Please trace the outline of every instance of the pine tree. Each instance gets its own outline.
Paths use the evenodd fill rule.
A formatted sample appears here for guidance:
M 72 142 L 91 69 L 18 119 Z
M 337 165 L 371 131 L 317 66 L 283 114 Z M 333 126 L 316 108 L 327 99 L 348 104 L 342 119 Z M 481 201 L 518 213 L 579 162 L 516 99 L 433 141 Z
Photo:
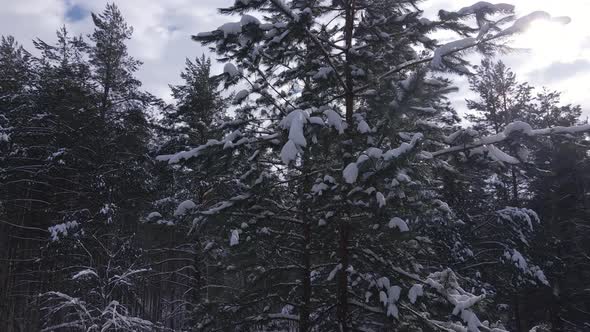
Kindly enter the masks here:
M 537 177 L 531 187 L 535 193 L 531 204 L 543 217 L 543 227 L 535 241 L 535 249 L 537 256 L 544 261 L 544 269 L 552 287 L 541 294 L 533 294 L 527 303 L 536 314 L 550 312 L 542 318 L 549 323 L 553 330 L 576 331 L 586 328 L 584 324 L 588 319 L 588 306 L 580 289 L 584 287 L 590 270 L 587 259 L 590 251 L 586 240 L 588 236 L 587 209 L 588 204 L 586 190 L 588 184 L 587 173 L 588 162 L 587 149 L 582 139 L 572 141 L 571 138 L 552 139 L 552 144 L 540 153 L 547 160 L 543 165 L 544 172 Z M 542 303 L 551 303 L 550 308 L 537 306 Z
M 205 291 L 207 283 L 215 283 L 213 271 L 220 258 L 210 246 L 217 237 L 215 223 L 199 225 L 193 221 L 194 217 L 189 212 L 194 201 L 201 201 L 205 199 L 215 199 L 218 192 L 225 189 L 223 181 L 216 181 L 215 175 L 218 171 L 210 165 L 215 165 L 220 161 L 204 158 L 197 163 L 188 161 L 172 168 L 163 166 L 156 170 L 159 198 L 153 203 L 155 211 L 147 214 L 146 221 L 150 226 L 166 234 L 165 241 L 154 241 L 152 249 L 157 260 L 165 263 L 158 266 L 158 271 L 154 279 L 179 301 L 162 302 L 166 319 L 176 326 L 182 326 L 189 330 L 202 322 L 211 319 L 211 305 L 207 303 L 208 299 L 215 298 L 217 290 Z M 211 61 L 203 56 L 193 62 L 187 59 L 185 69 L 180 75 L 184 81 L 182 85 L 171 86 L 175 103 L 164 108 L 163 118 L 159 124 L 157 134 L 160 139 L 155 146 L 155 154 L 164 154 L 204 144 L 222 123 L 228 103 L 227 98 L 222 97 L 219 89 L 220 78 L 211 75 Z
M 568 22 L 539 11 L 517 19 L 512 5 L 482 2 L 454 11 L 441 10 L 436 18 L 426 19 L 415 1 L 375 0 L 237 0 L 221 13 L 240 15 L 240 20 L 193 37 L 210 48 L 225 65 L 221 75 L 212 75 L 212 61 L 204 56 L 186 61 L 181 84 L 171 86 L 175 103 L 168 105 L 143 91 L 136 75 L 141 63 L 126 50 L 133 31 L 113 3 L 92 17 L 96 29 L 88 36 L 71 36 L 65 27 L 58 30 L 56 42 L 34 41 L 39 57 L 32 56 L 9 36 L 0 40 L 0 261 L 0 330 L 5 331 L 181 331 L 386 331 L 397 330 L 492 331 L 542 329 L 573 331 L 585 329 L 588 307 L 584 291 L 588 274 L 587 218 L 588 150 L 586 138 L 578 135 L 590 131 L 590 124 L 579 123 L 580 107 L 561 104 L 559 93 L 523 85 L 503 63 L 486 60 L 474 72 L 464 54 L 477 50 L 487 57 L 508 49 L 504 42 L 537 18 Z M 444 72 L 469 76 L 471 87 L 481 98 L 468 101 L 473 127 L 464 128 L 447 95 L 457 90 Z M 462 38 L 445 44 L 433 38 L 435 32 Z
M 3 261 L 0 265 L 0 329 L 5 330 L 34 328 L 24 318 L 27 311 L 30 315 L 33 311 L 27 309 L 27 298 L 21 295 L 30 289 L 31 284 L 18 281 L 25 279 L 29 280 L 30 264 L 19 262 L 30 262 L 31 254 L 28 250 L 30 243 L 24 246 L 22 238 L 39 236 L 39 230 L 33 230 L 34 225 L 30 217 L 30 208 L 32 204 L 31 185 L 30 179 L 34 176 L 36 160 L 27 158 L 30 131 L 35 131 L 35 126 L 29 124 L 30 118 L 34 113 L 32 99 L 35 80 L 32 56 L 10 36 L 2 36 L 0 44 L 0 204 L 0 257 Z
M 455 160 L 454 165 L 461 167 L 464 181 L 460 186 L 465 189 L 458 191 L 456 186 L 451 189 L 458 203 L 466 199 L 468 204 L 460 204 L 463 216 L 469 223 L 472 236 L 467 237 L 472 257 L 460 258 L 462 270 L 484 280 L 495 287 L 489 291 L 496 293 L 496 301 L 508 303 L 514 315 L 514 330 L 525 330 L 532 320 L 526 318 L 533 315 L 534 309 L 527 308 L 535 301 L 527 301 L 528 294 L 535 292 L 548 292 L 551 278 L 542 271 L 551 271 L 542 262 L 546 261 L 540 253 L 538 245 L 547 241 L 538 242 L 538 235 L 543 233 L 547 223 L 540 219 L 545 213 L 538 214 L 526 207 L 533 207 L 540 212 L 535 205 L 531 205 L 530 199 L 536 195 L 533 183 L 545 181 L 543 173 L 538 171 L 544 169 L 548 151 L 556 137 L 527 139 L 528 134 L 520 130 L 513 132 L 508 131 L 508 135 L 521 136 L 521 139 L 476 151 Z M 469 118 L 474 122 L 474 128 L 457 132 L 452 138 L 459 143 L 470 144 L 476 129 L 496 135 L 506 132 L 503 128 L 515 128 L 571 126 L 575 125 L 580 114 L 579 108 L 571 105 L 559 106 L 559 93 L 544 90 L 535 96 L 533 87 L 518 82 L 515 75 L 500 61 L 484 60 L 478 70 L 478 74 L 470 79 L 471 87 L 479 96 L 479 100 L 468 100 L 468 106 L 477 112 Z M 474 203 L 462 195 L 457 196 L 457 192 L 463 192 L 486 204 Z M 465 161 L 471 163 L 471 171 L 465 171 Z M 482 263 L 474 262 L 473 257 L 480 257 Z M 506 155 L 498 146 L 511 153 Z M 504 253 L 505 259 L 497 254 Z M 492 160 L 492 167 L 486 166 Z M 473 169 L 473 164 L 480 166 Z M 450 182 L 457 178 L 451 177 Z M 540 159 L 539 154 L 545 157 Z
M 126 24 L 119 9 L 113 4 L 108 4 L 102 14 L 92 14 L 95 29 L 89 37 L 93 43 L 89 50 L 89 55 L 93 80 L 97 88 L 96 93 L 98 105 L 97 110 L 104 124 L 97 126 L 104 136 L 110 138 L 109 142 L 104 142 L 98 153 L 107 162 L 102 164 L 96 179 L 103 188 L 104 209 L 110 211 L 105 216 L 107 220 L 112 219 L 116 209 L 136 211 L 139 204 L 147 203 L 140 197 L 146 186 L 144 178 L 137 175 L 144 172 L 149 134 L 145 113 L 153 99 L 150 95 L 139 90 L 141 83 L 133 76 L 142 63 L 128 55 L 126 41 L 131 38 L 133 29 Z M 126 215 L 126 220 L 137 220 L 138 216 Z M 122 183 L 119 179 L 127 179 L 129 183 Z M 140 191 L 125 192 L 134 188 Z M 132 230 L 137 226 L 130 225 Z
M 82 266 L 96 274 L 96 289 L 104 289 L 112 280 L 126 271 L 143 270 L 141 253 L 136 235 L 140 217 L 149 201 L 149 166 L 147 152 L 149 132 L 145 114 L 153 98 L 139 90 L 139 82 L 133 76 L 140 62 L 128 56 L 125 42 L 132 34 L 115 5 L 108 5 L 102 15 L 93 15 L 96 31 L 90 36 L 91 44 L 86 44 L 82 37 L 69 38 L 63 29 L 59 33 L 57 46 L 50 46 L 40 40 L 36 44 L 44 55 L 40 62 L 42 68 L 46 68 L 39 93 L 41 104 L 52 105 L 49 120 L 54 116 L 57 129 L 52 138 L 56 151 L 50 159 L 61 165 L 62 173 L 51 170 L 58 180 L 66 182 L 59 188 L 69 188 L 74 197 L 66 202 L 55 202 L 53 225 L 49 226 L 50 238 L 45 259 L 53 270 L 62 271 L 64 279 L 49 283 L 41 299 L 45 300 L 43 326 L 49 330 L 67 326 L 99 326 L 103 328 L 152 329 L 145 322 L 135 316 L 137 304 L 134 292 L 121 290 L 113 286 L 110 294 L 97 298 L 92 290 L 78 286 L 79 280 L 74 277 Z M 58 313 L 62 309 L 80 311 L 64 305 L 69 297 L 93 307 L 87 309 L 89 314 L 83 317 L 72 316 L 72 312 Z M 133 288 L 132 280 L 123 280 L 123 286 Z M 51 193 L 55 198 L 64 194 L 57 191 Z
M 219 78 L 211 76 L 211 59 L 205 58 L 204 54 L 201 58 L 196 58 L 194 62 L 187 58 L 185 70 L 181 73 L 181 77 L 184 81 L 184 85 L 171 86 L 172 94 L 173 98 L 177 101 L 176 105 L 166 117 L 166 124 L 172 126 L 177 126 L 175 137 L 186 137 L 185 146 L 194 146 L 206 143 L 206 139 L 212 135 L 209 132 L 212 127 L 221 120 L 219 112 L 224 107 L 220 93 L 217 89 L 219 85 Z
M 498 134 L 507 125 L 515 121 L 519 120 L 523 121 L 527 109 L 527 105 L 530 101 L 532 87 L 525 83 L 519 83 L 516 78 L 515 74 L 501 61 L 495 62 L 489 59 L 484 59 L 474 75 L 469 77 L 470 89 L 477 94 L 480 100 L 467 100 L 467 105 L 469 109 L 477 113 L 471 114 L 467 117 L 474 125 L 474 129 L 484 132 L 486 134 Z
M 132 75 L 140 66 L 141 62 L 129 56 L 125 42 L 132 37 L 133 29 L 127 25 L 121 13 L 115 4 L 108 4 L 101 14 L 92 14 L 93 22 L 96 28 L 89 37 L 95 46 L 90 51 L 90 61 L 93 66 L 94 78 L 99 88 L 99 109 L 103 121 L 109 116 L 115 116 L 113 113 L 120 109 L 118 105 L 137 100 L 137 89 L 141 83 Z
M 530 200 L 531 207 L 538 211 L 543 220 L 532 249 L 538 259 L 544 262 L 543 268 L 552 287 L 541 294 L 533 294 L 526 303 L 537 316 L 547 308 L 538 308 L 538 301 L 546 301 L 552 303 L 550 310 L 550 317 L 543 317 L 554 330 L 576 330 L 583 329 L 581 323 L 587 319 L 584 307 L 575 290 L 579 287 L 580 278 L 588 274 L 588 265 L 584 261 L 588 254 L 588 248 L 581 240 L 587 236 L 587 228 L 583 219 L 587 212 L 585 189 L 587 185 L 586 170 L 587 164 L 586 137 L 576 138 L 566 135 L 561 137 L 552 137 L 538 141 L 533 150 L 533 160 L 537 171 L 531 181 L 530 189 L 532 193 Z M 560 104 L 560 93 L 544 90 L 535 96 L 534 104 L 529 111 L 531 122 L 541 125 L 570 126 L 576 124 L 581 114 L 580 106 Z M 576 266 L 575 272 L 569 268 Z
M 428 260 L 429 255 L 448 256 L 444 245 L 459 238 L 452 230 L 459 219 L 431 188 L 436 182 L 431 172 L 441 162 L 432 158 L 459 150 L 458 146 L 429 154 L 422 146 L 443 146 L 444 128 L 437 128 L 428 120 L 446 118 L 450 125 L 454 120 L 443 94 L 449 91 L 448 83 L 430 78 L 431 69 L 467 72 L 467 63 L 458 54 L 474 46 L 487 53 L 500 46 L 493 42 L 520 30 L 531 17 L 522 18 L 503 31 L 487 15 L 513 12 L 512 6 L 480 4 L 453 12 L 441 11 L 439 21 L 424 20 L 413 4 L 386 1 L 346 1 L 320 5 L 307 1 L 238 1 L 221 12 L 243 14 L 254 9 L 266 12 L 264 23 L 254 16 L 242 15 L 240 22 L 226 23 L 214 31 L 196 35 L 195 40 L 214 45 L 213 50 L 229 61 L 223 70 L 227 85 L 244 81 L 248 88 L 236 93 L 236 103 L 244 104 L 236 112 L 236 120 L 222 140 L 212 140 L 191 150 L 160 158 L 173 164 L 231 150 L 233 162 L 228 170 L 236 175 L 233 186 L 219 202 L 198 201 L 191 209 L 199 222 L 223 220 L 229 236 L 227 268 L 244 277 L 244 285 L 222 306 L 231 324 L 253 329 L 265 326 L 294 326 L 303 331 L 319 329 L 348 331 L 357 328 L 385 329 L 418 326 L 458 329 L 462 320 L 470 330 L 487 329 L 471 308 L 484 297 L 471 294 L 459 286 L 459 276 L 440 262 Z M 424 35 L 440 27 L 458 32 L 467 38 L 442 45 Z M 428 308 L 422 304 L 445 303 L 449 301 L 459 319 L 450 318 L 444 307 Z M 476 29 L 463 21 L 476 15 Z M 422 54 L 415 51 L 417 46 L 427 49 Z M 408 291 L 408 301 L 399 293 Z M 428 136 L 421 131 L 427 125 Z

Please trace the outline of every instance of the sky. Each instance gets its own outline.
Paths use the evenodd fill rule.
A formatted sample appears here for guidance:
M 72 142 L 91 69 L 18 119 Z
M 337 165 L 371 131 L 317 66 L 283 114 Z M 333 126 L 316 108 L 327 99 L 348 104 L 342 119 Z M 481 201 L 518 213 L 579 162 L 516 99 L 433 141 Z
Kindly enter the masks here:
M 555 16 L 569 16 L 573 21 L 565 27 L 544 22 L 536 22 L 525 34 L 515 37 L 511 45 L 522 50 L 500 57 L 511 67 L 521 81 L 527 81 L 537 87 L 544 87 L 562 92 L 563 102 L 581 105 L 585 115 L 590 115 L 590 4 L 590 0 L 502 0 L 516 6 L 516 12 L 520 15 L 537 10 L 544 10 Z M 184 67 L 185 59 L 198 57 L 208 50 L 189 38 L 198 32 L 214 30 L 225 22 L 238 20 L 231 17 L 219 15 L 216 8 L 232 4 L 234 0 L 120 0 L 116 2 L 128 23 L 134 27 L 134 37 L 129 43 L 129 53 L 144 63 L 137 76 L 143 83 L 145 89 L 167 101 L 171 101 L 168 85 L 180 83 L 180 73 Z M 0 0 L 0 34 L 13 36 L 30 51 L 33 51 L 32 40 L 38 38 L 51 42 L 55 41 L 55 31 L 64 24 L 74 34 L 89 34 L 93 28 L 90 12 L 102 12 L 107 2 L 103 0 Z M 476 0 L 429 0 L 422 4 L 426 17 L 434 17 L 439 9 L 456 10 L 471 4 Z M 460 111 L 465 109 L 464 99 L 473 97 L 468 90 L 465 77 L 453 77 L 461 90 L 450 97 Z M 214 65 L 213 72 L 221 72 L 221 65 Z

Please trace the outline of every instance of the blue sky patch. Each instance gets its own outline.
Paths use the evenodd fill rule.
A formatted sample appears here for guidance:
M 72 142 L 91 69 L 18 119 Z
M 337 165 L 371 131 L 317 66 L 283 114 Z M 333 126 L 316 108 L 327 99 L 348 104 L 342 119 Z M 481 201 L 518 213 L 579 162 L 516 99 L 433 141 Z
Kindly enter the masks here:
M 87 16 L 89 15 L 89 11 L 85 8 L 82 6 L 78 4 L 73 4 L 68 2 L 68 7 L 65 16 L 68 22 L 69 21 L 74 22 L 82 20 Z

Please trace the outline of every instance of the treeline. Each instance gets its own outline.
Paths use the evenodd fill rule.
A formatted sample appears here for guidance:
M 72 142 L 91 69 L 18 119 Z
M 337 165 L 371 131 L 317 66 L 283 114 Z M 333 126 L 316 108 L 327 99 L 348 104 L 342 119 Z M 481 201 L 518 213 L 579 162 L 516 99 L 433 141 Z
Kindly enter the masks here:
M 453 12 L 441 11 L 436 21 L 425 19 L 412 1 L 287 1 L 240 0 L 221 12 L 241 15 L 241 20 L 194 36 L 226 63 L 222 75 L 211 74 L 211 60 L 203 56 L 186 62 L 180 85 L 170 87 L 175 102 L 169 105 L 141 89 L 141 83 L 135 76 L 142 63 L 128 54 L 126 44 L 133 34 L 116 5 L 107 5 L 102 13 L 92 15 L 95 30 L 88 36 L 71 36 L 65 27 L 57 30 L 57 43 L 34 40 L 35 56 L 8 35 L 0 42 L 0 331 L 530 331 L 583 331 L 589 328 L 590 232 L 590 170 L 589 145 L 579 106 L 562 104 L 559 93 L 524 84 L 500 61 L 492 60 L 496 51 L 506 49 L 505 39 L 522 29 L 530 17 L 515 19 L 512 6 L 482 3 Z M 462 119 L 446 97 L 455 89 L 441 71 L 467 75 L 476 99 L 466 101 L 470 112 Z M 443 45 L 427 36 L 441 28 L 466 38 Z M 472 74 L 462 54 L 475 48 L 486 57 Z M 245 12 L 263 11 L 264 23 L 257 18 Z

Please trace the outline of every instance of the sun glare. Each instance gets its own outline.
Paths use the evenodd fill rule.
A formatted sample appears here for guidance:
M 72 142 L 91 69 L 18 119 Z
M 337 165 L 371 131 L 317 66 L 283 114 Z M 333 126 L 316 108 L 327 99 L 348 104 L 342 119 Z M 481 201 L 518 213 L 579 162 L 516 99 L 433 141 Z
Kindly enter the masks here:
M 576 51 L 578 48 L 580 41 L 573 27 L 549 21 L 537 21 L 532 23 L 525 33 L 515 38 L 514 47 L 528 49 L 530 58 L 529 65 L 536 66 L 552 63 L 557 61 L 562 62 L 567 62 L 575 60 L 579 55 Z

